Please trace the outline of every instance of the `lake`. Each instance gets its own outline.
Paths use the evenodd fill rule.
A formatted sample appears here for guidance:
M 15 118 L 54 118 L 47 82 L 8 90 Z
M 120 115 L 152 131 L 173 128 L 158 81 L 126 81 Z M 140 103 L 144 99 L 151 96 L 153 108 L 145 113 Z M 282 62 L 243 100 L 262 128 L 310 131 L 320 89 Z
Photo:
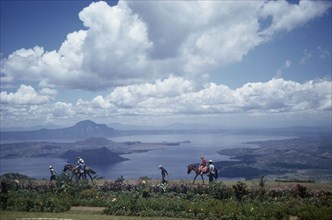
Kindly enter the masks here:
M 116 179 L 122 175 L 125 179 L 137 179 L 143 176 L 147 176 L 150 178 L 160 178 L 160 171 L 158 167 L 161 163 L 169 173 L 169 179 L 193 179 L 194 174 L 187 175 L 186 168 L 188 164 L 200 162 L 200 156 L 204 155 L 207 160 L 220 161 L 226 161 L 231 159 L 227 156 L 218 154 L 217 150 L 228 148 L 257 147 L 257 146 L 246 144 L 243 142 L 252 141 L 276 140 L 293 138 L 285 136 L 229 134 L 230 133 L 214 133 L 212 134 L 174 134 L 123 136 L 109 139 L 116 142 L 133 141 L 140 141 L 146 143 L 169 142 L 178 142 L 190 140 L 190 143 L 184 143 L 178 146 L 165 146 L 165 148 L 146 152 L 127 154 L 120 155 L 130 160 L 107 166 L 105 165 L 99 166 L 91 165 L 92 168 L 97 171 L 97 175 L 106 179 Z M 4 159 L 0 159 L 0 174 L 16 172 L 36 178 L 49 178 L 50 174 L 48 168 L 51 164 L 59 174 L 66 163 L 66 159 L 56 158 L 43 158 L 26 158 Z M 88 166 L 89 162 L 85 161 Z

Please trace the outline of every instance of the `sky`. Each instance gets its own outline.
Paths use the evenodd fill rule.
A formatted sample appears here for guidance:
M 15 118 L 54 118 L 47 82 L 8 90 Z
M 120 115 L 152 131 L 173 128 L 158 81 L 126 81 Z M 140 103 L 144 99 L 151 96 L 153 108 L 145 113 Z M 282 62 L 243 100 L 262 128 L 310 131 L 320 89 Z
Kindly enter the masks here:
M 118 123 L 132 125 L 161 126 L 177 123 L 194 124 L 203 124 L 221 127 L 254 127 L 323 126 L 330 125 L 332 117 L 331 44 L 331 1 L 141 1 L 92 1 L 84 0 L 54 1 L 1 0 L 1 73 L 1 102 L 0 113 L 2 130 L 6 130 L 39 126 L 71 126 L 80 121 L 87 119 L 106 124 Z

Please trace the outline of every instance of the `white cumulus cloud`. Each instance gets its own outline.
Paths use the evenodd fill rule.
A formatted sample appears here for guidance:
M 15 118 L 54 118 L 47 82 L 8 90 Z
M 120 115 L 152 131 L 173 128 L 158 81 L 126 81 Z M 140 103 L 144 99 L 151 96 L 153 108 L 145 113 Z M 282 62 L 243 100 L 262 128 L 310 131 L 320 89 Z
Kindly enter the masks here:
M 239 62 L 249 51 L 273 38 L 274 34 L 284 31 L 289 31 L 315 18 L 323 15 L 331 6 L 330 2 L 320 1 L 302 1 L 297 5 L 282 1 L 243 1 L 235 3 L 231 1 L 193 1 L 173 2 L 163 1 L 159 2 L 149 1 L 119 1 L 117 5 L 112 7 L 103 1 L 91 3 L 79 13 L 79 17 L 86 29 L 70 32 L 58 50 L 50 51 L 45 51 L 42 46 L 15 51 L 7 57 L 1 60 L 1 82 L 14 82 L 20 80 L 35 82 L 42 81 L 50 85 L 56 85 L 69 88 L 88 90 L 98 90 L 164 78 L 171 74 L 193 78 L 208 74 L 216 69 L 235 62 Z M 262 22 L 271 17 L 271 23 L 263 28 Z
M 284 30 L 289 31 L 299 26 L 303 25 L 307 22 L 316 17 L 323 15 L 327 10 L 327 9 L 331 7 L 331 3 L 327 1 L 299 1 L 299 4 L 291 4 L 286 1 L 270 1 L 263 5 L 260 14 L 263 18 L 272 17 L 272 23 L 269 27 L 262 31 L 262 33 L 268 35 L 272 35 L 276 32 L 282 31 Z
M 2 91 L 0 95 L 1 99 L 1 104 L 25 105 L 39 104 L 43 104 L 48 102 L 52 100 L 55 96 L 57 92 L 55 92 L 57 91 L 52 89 L 46 88 L 41 89 L 38 93 L 33 87 L 25 85 L 21 85 L 17 91 L 15 92 L 10 92 Z
M 221 84 L 209 83 L 202 87 L 189 80 L 169 74 L 168 78 L 156 80 L 152 82 L 118 87 L 105 96 L 98 95 L 90 100 L 78 99 L 76 103 L 58 102 L 53 103 L 48 100 L 55 94 L 51 89 L 43 89 L 37 92 L 30 86 L 23 85 L 14 93 L 1 92 L 1 119 L 4 123 L 9 124 L 23 120 L 35 120 L 59 123 L 62 119 L 64 123 L 79 121 L 87 118 L 92 119 L 98 118 L 104 121 L 118 119 L 130 121 L 130 116 L 137 116 L 141 119 L 147 116 L 151 119 L 161 117 L 175 117 L 214 116 L 236 115 L 240 117 L 254 115 L 268 115 L 274 119 L 278 118 L 283 119 L 286 113 L 293 121 L 300 115 L 306 114 L 312 116 L 311 120 L 321 120 L 329 115 L 332 110 L 332 81 L 324 79 L 312 80 L 304 83 L 300 83 L 279 78 L 274 78 L 266 82 L 248 83 L 236 89 L 232 89 L 225 85 Z

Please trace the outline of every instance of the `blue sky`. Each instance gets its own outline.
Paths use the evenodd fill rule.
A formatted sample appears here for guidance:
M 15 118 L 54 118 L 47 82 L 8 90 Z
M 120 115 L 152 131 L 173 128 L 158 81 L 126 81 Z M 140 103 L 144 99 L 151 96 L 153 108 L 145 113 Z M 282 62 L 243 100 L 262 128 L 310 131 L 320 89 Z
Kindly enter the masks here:
M 179 122 L 209 124 L 224 127 L 251 127 L 313 125 L 329 125 L 331 121 L 332 102 L 331 63 L 331 1 L 271 1 L 267 2 L 259 1 L 161 1 L 106 1 L 11 1 L 1 0 L 1 129 L 50 125 L 69 126 L 81 120 L 90 119 L 100 123 L 116 123 L 142 125 L 164 125 Z

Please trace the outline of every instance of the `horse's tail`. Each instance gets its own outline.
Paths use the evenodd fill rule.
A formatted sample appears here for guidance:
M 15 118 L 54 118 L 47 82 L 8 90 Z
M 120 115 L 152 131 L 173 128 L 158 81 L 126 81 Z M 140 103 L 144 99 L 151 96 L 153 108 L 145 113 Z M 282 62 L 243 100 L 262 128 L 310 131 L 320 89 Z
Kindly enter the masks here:
M 63 169 L 63 172 L 66 172 L 69 168 L 68 169 L 68 164 L 66 164 Z
M 93 174 L 96 174 L 96 170 L 95 172 L 92 168 L 89 168 L 89 172 Z

